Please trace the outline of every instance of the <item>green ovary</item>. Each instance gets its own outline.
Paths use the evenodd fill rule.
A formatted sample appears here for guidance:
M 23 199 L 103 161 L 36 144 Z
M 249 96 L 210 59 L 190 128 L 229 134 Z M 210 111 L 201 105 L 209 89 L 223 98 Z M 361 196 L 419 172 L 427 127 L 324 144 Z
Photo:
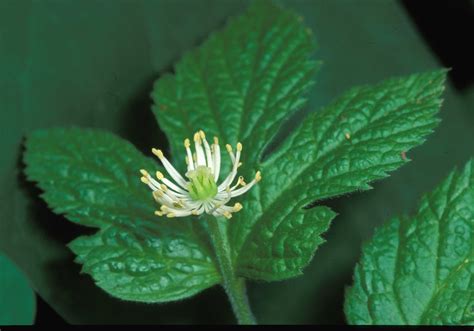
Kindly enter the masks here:
M 188 187 L 189 193 L 192 199 L 197 200 L 204 201 L 215 196 L 217 193 L 217 187 L 212 173 L 210 168 L 204 166 L 200 166 L 195 170 L 190 171 L 185 175 L 191 180 Z

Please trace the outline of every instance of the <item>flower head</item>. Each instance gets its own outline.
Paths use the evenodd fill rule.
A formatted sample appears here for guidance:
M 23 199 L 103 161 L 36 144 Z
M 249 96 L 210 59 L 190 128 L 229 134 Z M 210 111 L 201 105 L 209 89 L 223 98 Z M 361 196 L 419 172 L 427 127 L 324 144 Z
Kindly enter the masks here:
M 184 139 L 184 145 L 186 152 L 187 171 L 184 177 L 176 170 L 159 149 L 152 149 L 153 154 L 157 156 L 173 181 L 166 178 L 160 171 L 156 171 L 156 180 L 145 170 L 141 170 L 141 181 L 150 187 L 153 192 L 153 197 L 162 207 L 154 213 L 159 216 L 176 217 L 182 217 L 192 215 L 199 215 L 203 213 L 231 218 L 233 213 L 242 209 L 242 204 L 236 203 L 232 206 L 225 205 L 232 199 L 245 193 L 261 179 L 260 170 L 256 172 L 255 178 L 247 184 L 241 175 L 234 184 L 237 174 L 237 170 L 242 164 L 240 160 L 242 144 L 237 142 L 235 154 L 231 145 L 225 145 L 232 162 L 232 169 L 225 179 L 219 184 L 218 183 L 221 168 L 221 156 L 218 138 L 214 137 L 214 143 L 209 145 L 204 132 L 200 130 L 194 134 L 195 153 L 193 154 L 190 148 L 191 144 L 189 139 Z

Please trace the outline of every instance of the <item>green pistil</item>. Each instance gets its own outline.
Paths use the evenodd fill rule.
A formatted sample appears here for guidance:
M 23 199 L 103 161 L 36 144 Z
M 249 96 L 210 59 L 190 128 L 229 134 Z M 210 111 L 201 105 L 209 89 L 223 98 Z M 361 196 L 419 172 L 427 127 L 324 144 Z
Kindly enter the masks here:
M 189 193 L 192 199 L 195 200 L 204 201 L 217 195 L 217 187 L 212 173 L 210 168 L 203 166 L 199 166 L 196 170 L 190 171 L 185 175 L 190 179 L 189 188 Z

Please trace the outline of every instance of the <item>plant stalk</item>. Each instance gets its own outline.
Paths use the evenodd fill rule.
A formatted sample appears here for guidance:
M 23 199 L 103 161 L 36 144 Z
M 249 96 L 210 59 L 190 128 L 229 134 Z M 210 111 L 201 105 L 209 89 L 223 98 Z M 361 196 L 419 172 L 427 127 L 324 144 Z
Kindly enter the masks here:
M 208 218 L 208 229 L 215 251 L 223 280 L 223 286 L 231 304 L 234 313 L 239 324 L 256 325 L 256 320 L 251 311 L 246 291 L 246 287 L 244 279 L 235 275 L 227 233 L 227 221 L 212 217 Z

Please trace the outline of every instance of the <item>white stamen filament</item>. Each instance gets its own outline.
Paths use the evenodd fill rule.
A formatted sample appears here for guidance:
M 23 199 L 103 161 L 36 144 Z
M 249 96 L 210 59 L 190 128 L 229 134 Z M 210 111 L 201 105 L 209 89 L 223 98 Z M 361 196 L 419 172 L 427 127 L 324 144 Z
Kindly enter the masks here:
M 221 183 L 216 185 L 220 175 L 221 159 L 220 148 L 218 138 L 214 137 L 213 145 L 208 144 L 204 131 L 200 130 L 194 134 L 195 154 L 191 151 L 189 138 L 184 140 L 184 145 L 186 152 L 187 171 L 186 176 L 189 180 L 185 179 L 173 166 L 163 154 L 161 150 L 152 149 L 153 154 L 158 157 L 173 181 L 166 178 L 160 171 L 156 171 L 156 180 L 145 170 L 140 171 L 142 175 L 141 179 L 153 192 L 153 197 L 162 207 L 154 213 L 158 216 L 181 217 L 193 215 L 199 215 L 205 212 L 215 216 L 223 216 L 230 219 L 233 213 L 240 211 L 243 207 L 240 203 L 236 203 L 232 206 L 225 205 L 233 198 L 244 194 L 262 178 L 259 170 L 252 181 L 246 184 L 242 176 L 232 185 L 237 175 L 237 170 L 241 165 L 240 158 L 243 144 L 237 143 L 235 150 L 230 145 L 226 145 L 226 149 L 232 162 L 231 171 Z

